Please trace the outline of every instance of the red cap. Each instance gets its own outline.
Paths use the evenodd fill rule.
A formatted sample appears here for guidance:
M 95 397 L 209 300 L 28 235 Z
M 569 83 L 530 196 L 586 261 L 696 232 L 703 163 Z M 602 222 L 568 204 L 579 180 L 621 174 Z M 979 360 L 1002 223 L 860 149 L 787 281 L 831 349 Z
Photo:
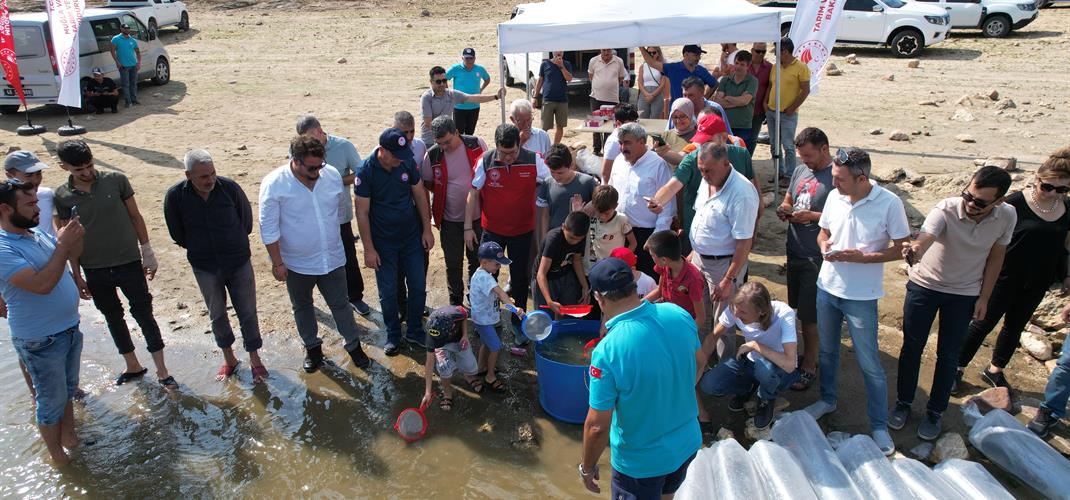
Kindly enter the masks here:
M 698 144 L 704 143 L 708 141 L 714 136 L 721 133 L 726 133 L 727 129 L 725 124 L 721 117 L 716 114 L 707 114 L 700 119 L 697 127 L 697 131 L 690 142 Z
M 634 269 L 637 263 L 637 258 L 635 254 L 626 247 L 619 247 L 611 251 L 610 257 L 617 258 L 623 261 Z

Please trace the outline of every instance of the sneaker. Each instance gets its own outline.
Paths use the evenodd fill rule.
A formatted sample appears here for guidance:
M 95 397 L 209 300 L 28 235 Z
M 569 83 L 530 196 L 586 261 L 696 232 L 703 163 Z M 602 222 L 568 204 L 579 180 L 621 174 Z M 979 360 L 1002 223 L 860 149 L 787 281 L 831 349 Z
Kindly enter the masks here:
M 992 373 L 987 369 L 982 370 L 980 374 L 982 380 L 993 387 L 1004 387 L 1011 391 L 1012 389 L 1003 373 L 1004 372 Z
M 951 395 L 958 396 L 958 394 L 964 374 L 964 370 L 962 368 L 958 368 L 955 375 L 950 391 Z
M 889 416 L 887 424 L 889 428 L 896 430 L 902 429 L 905 425 L 910 415 L 911 409 L 911 405 L 900 401 L 897 401 Z
M 774 400 L 768 400 L 759 398 L 754 419 L 754 426 L 759 429 L 763 429 L 769 426 L 772 421 L 775 407 Z
M 828 413 L 834 412 L 838 407 L 834 404 L 829 404 L 819 399 L 818 401 L 808 406 L 802 410 L 810 414 L 816 421 Z
M 872 437 L 874 441 L 885 456 L 891 456 L 895 451 L 895 445 L 890 435 L 887 430 L 878 430 L 872 432 Z
M 729 402 L 728 409 L 733 412 L 740 412 L 744 410 L 746 402 L 749 401 L 751 394 L 747 393 L 743 394 L 734 395 Z
M 1057 424 L 1058 419 L 1053 416 L 1051 411 L 1042 407 L 1038 411 L 1035 417 L 1028 423 L 1027 428 L 1041 438 L 1047 437 L 1051 430 Z
M 324 361 L 324 357 L 322 351 L 322 346 L 318 346 L 307 349 L 307 353 L 303 364 L 303 368 L 306 373 L 312 373 L 318 370 L 319 367 L 323 365 Z
M 371 312 L 371 307 L 362 300 L 351 301 L 351 305 L 355 311 L 359 314 L 363 316 L 368 316 Z
M 384 352 L 386 355 L 391 357 L 399 355 L 399 349 L 398 345 L 393 342 L 388 341 L 384 347 Z
M 942 430 L 941 425 L 941 415 L 931 411 L 928 411 L 924 420 L 918 424 L 917 435 L 920 439 L 927 441 L 935 440 L 940 434 Z
M 356 366 L 362 369 L 368 368 L 372 362 L 359 344 L 355 349 L 348 352 L 350 356 Z
M 425 306 L 422 313 L 422 316 L 426 318 L 430 316 L 433 311 L 433 309 L 429 306 Z

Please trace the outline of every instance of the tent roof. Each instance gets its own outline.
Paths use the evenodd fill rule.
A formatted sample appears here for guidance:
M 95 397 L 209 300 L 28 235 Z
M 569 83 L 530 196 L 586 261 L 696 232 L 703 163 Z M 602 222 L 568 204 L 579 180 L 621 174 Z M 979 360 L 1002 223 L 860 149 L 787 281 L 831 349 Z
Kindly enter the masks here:
M 561 50 L 580 50 L 613 47 L 633 47 L 643 45 L 673 45 L 742 42 L 770 42 L 780 37 L 780 15 L 778 11 L 758 7 L 744 0 L 551 0 L 546 2 L 521 5 L 523 11 L 512 19 L 498 25 L 499 52 L 504 54 Z

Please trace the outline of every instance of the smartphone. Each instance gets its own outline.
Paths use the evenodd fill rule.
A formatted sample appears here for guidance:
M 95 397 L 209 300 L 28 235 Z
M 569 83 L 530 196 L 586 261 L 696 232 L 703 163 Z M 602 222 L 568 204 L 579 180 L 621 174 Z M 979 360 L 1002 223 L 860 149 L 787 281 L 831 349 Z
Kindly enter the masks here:
M 654 198 L 646 196 L 644 196 L 641 198 L 647 202 L 647 203 L 651 205 L 655 205 L 657 204 Z
M 652 133 L 648 134 L 652 139 L 654 142 L 656 147 L 660 147 L 666 145 L 666 142 L 662 136 L 658 134 L 657 134 Z
M 839 250 L 831 250 L 827 252 L 822 253 L 824 257 L 827 257 L 834 256 L 842 252 Z
M 76 205 L 72 206 L 70 219 L 74 219 L 78 217 L 78 209 Z

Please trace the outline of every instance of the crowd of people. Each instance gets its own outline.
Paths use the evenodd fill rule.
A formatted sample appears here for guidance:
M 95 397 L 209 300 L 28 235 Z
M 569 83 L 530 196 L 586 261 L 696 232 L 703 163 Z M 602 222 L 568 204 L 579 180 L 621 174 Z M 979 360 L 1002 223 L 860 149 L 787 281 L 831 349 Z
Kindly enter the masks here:
M 643 47 L 642 90 L 639 106 L 614 101 L 628 73 L 610 49 L 591 60 L 592 107 L 614 103 L 615 130 L 593 147 L 606 156 L 600 176 L 577 171 L 573 150 L 560 143 L 568 102 L 560 100 L 574 68 L 557 51 L 541 64 L 536 103 L 518 99 L 488 141 L 474 135 L 479 103 L 499 100 L 505 91 L 482 95 L 490 77 L 466 48 L 458 65 L 430 69 L 430 87 L 421 97 L 420 137 L 413 114 L 399 110 L 366 157 L 349 140 L 327 132 L 314 115 L 299 118 L 287 160 L 260 181 L 258 215 L 240 184 L 219 174 L 210 152 L 197 148 L 184 155 L 185 178 L 166 191 L 162 210 L 170 237 L 186 254 L 224 360 L 216 375 L 223 381 L 239 368 L 227 299 L 233 306 L 255 383 L 267 380 L 257 314 L 257 292 L 249 237 L 256 223 L 275 280 L 285 283 L 309 374 L 326 362 L 312 298 L 318 288 L 356 368 L 370 366 L 354 313 L 370 316 L 361 269 L 373 270 L 386 335 L 385 356 L 413 347 L 426 351 L 424 405 L 435 401 L 434 375 L 440 379 L 439 410 L 455 406 L 455 372 L 477 393 L 507 386 L 497 366 L 508 316 L 516 349 L 528 343 L 518 327 L 529 302 L 560 317 L 563 305 L 590 304 L 605 329 L 591 359 L 590 405 L 579 472 L 588 488 L 598 491 L 598 458 L 608 443 L 613 449 L 613 490 L 646 498 L 675 492 L 703 437 L 717 429 L 703 400 L 728 395 L 727 409 L 739 412 L 756 397 L 755 427 L 771 425 L 777 395 L 819 384 L 820 398 L 804 409 L 817 419 L 836 410 L 842 328 L 845 321 L 867 392 L 866 407 L 873 439 L 886 455 L 896 448 L 888 429 L 902 429 L 911 417 L 923 350 L 938 312 L 937 364 L 918 436 L 929 441 L 941 434 L 941 417 L 978 347 L 1002 317 L 1003 325 L 983 381 L 1010 388 L 1005 369 L 1027 320 L 1053 282 L 1070 289 L 1067 267 L 1070 223 L 1070 148 L 1061 149 L 1045 161 L 1026 190 L 1009 194 L 1011 175 L 995 166 L 979 168 L 959 195 L 938 202 L 914 237 L 901 198 L 873 181 L 871 156 L 861 148 L 845 147 L 832 153 L 828 136 L 816 126 L 795 130 L 810 76 L 787 38 L 781 40 L 781 98 L 762 43 L 745 50 L 727 43 L 713 72 L 698 64 L 702 47 L 686 45 L 681 62 L 666 62 L 658 47 Z M 121 290 L 145 340 L 159 385 L 171 391 L 179 384 L 168 371 L 148 284 L 159 268 L 130 180 L 120 172 L 98 171 L 85 140 L 60 142 L 55 154 L 69 178 L 53 190 L 40 186 L 44 164 L 30 151 L 13 151 L 4 164 L 9 179 L 0 185 L 0 288 L 15 347 L 34 398 L 40 432 L 55 462 L 69 462 L 66 450 L 77 446 L 71 401 L 77 395 L 81 344 L 78 301 L 91 299 L 101 312 L 125 366 L 114 382 L 119 386 L 145 376 L 117 293 Z M 774 213 L 786 225 L 787 303 L 774 299 L 768 288 L 747 275 L 763 209 L 762 183 L 750 158 L 763 121 L 772 122 L 779 102 L 782 144 L 772 144 L 774 158 L 781 153 L 785 193 Z M 887 402 L 887 378 L 880 362 L 877 304 L 883 296 L 884 263 L 905 259 L 909 267 L 894 404 Z M 1044 435 L 1064 412 L 1070 387 L 1070 357 L 1065 350 L 1031 429 Z M 441 248 L 449 303 L 433 309 L 426 304 L 430 251 Z M 637 120 L 662 113 L 672 129 L 648 131 Z M 533 124 L 537 107 L 553 137 Z M 507 265 L 508 283 L 498 279 Z

